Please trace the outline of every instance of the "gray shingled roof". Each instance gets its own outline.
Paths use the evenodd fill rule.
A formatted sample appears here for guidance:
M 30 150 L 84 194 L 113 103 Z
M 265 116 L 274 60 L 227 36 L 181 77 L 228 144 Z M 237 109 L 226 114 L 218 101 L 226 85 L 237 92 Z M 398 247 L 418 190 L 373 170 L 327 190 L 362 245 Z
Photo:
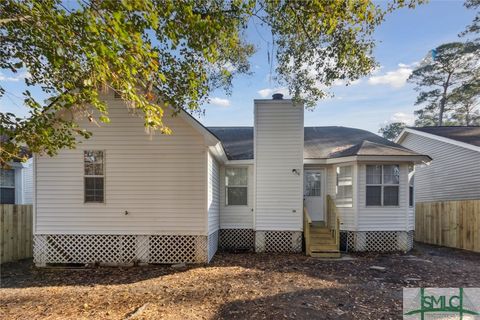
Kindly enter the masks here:
M 470 144 L 476 146 L 480 146 L 480 126 L 462 126 L 464 127 L 456 126 L 438 126 L 436 127 L 411 127 L 411 129 L 431 134 Z
M 309 159 L 318 159 L 337 158 L 356 155 L 390 155 L 394 156 L 415 155 L 420 155 L 400 145 L 365 130 L 345 127 L 331 126 L 326 127 L 304 127 L 304 158 Z M 229 159 L 232 160 L 238 160 L 253 159 L 253 127 L 209 127 L 208 129 L 221 140 Z

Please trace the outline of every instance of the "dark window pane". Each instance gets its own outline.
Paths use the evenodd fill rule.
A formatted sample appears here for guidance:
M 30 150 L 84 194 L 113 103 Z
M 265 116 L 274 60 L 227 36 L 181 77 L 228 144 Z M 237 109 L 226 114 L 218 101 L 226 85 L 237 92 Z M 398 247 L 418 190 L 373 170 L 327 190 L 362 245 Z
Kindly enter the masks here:
M 414 189 L 411 185 L 409 188 L 409 206 L 412 207 L 413 207 L 414 203 Z
M 247 205 L 247 188 L 245 187 L 228 187 L 227 190 L 227 205 Z
M 102 177 L 86 177 L 85 180 L 85 202 L 103 202 L 104 200 L 104 178 Z
M 84 159 L 85 175 L 103 175 L 103 151 L 84 151 Z
M 3 187 L 14 187 L 15 185 L 15 171 L 12 169 L 0 169 L 0 186 Z
M 380 165 L 367 165 L 366 168 L 366 183 L 369 184 L 381 184 L 382 182 L 382 166 Z
M 385 186 L 384 189 L 384 206 L 398 206 L 399 204 L 399 194 L 398 196 L 399 191 L 399 187 L 397 186 Z
M 15 188 L 0 188 L 0 203 L 3 204 L 15 204 Z
M 381 204 L 381 187 L 379 186 L 367 186 L 366 189 L 366 205 L 369 206 L 380 206 Z
M 383 183 L 386 184 L 399 184 L 399 179 L 400 173 L 399 166 L 397 165 L 384 165 L 383 168 L 384 175 L 383 176 Z

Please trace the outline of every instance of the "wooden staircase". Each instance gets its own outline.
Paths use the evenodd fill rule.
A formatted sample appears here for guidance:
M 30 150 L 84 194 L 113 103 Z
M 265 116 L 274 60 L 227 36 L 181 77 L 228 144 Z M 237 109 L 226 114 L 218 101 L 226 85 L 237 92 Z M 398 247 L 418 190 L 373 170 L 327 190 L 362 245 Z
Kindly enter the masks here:
M 340 221 L 337 215 L 336 207 L 333 199 L 329 196 L 327 196 L 327 217 L 326 222 L 313 222 L 310 217 L 306 208 L 304 208 L 304 233 L 306 248 L 306 253 L 308 256 L 325 258 L 339 258 L 341 254 L 339 248 Z

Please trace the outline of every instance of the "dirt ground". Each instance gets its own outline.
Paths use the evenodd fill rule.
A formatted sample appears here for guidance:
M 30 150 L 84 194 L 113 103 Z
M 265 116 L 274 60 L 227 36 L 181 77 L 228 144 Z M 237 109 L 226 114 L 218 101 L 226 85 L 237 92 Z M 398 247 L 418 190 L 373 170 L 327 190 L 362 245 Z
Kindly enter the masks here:
M 193 265 L 178 269 L 160 265 L 125 268 L 112 268 L 102 267 L 83 269 L 72 269 L 60 268 L 40 269 L 33 267 L 31 261 L 7 264 L 1 266 L 0 319 L 286 319 L 401 319 L 403 287 L 480 287 L 480 254 L 463 251 L 417 244 L 415 250 L 407 254 L 369 254 L 349 255 L 353 260 L 326 261 L 295 254 L 277 254 L 225 253 L 217 254 L 210 265 Z M 371 266 L 386 267 L 385 271 L 371 270 Z

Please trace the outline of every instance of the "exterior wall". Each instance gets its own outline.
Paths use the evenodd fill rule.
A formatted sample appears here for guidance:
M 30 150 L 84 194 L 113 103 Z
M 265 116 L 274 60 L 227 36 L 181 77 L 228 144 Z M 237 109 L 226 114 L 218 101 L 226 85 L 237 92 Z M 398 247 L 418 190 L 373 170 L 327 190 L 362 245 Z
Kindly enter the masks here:
M 23 187 L 23 204 L 32 204 L 33 202 L 33 160 L 31 157 L 24 165 L 24 167 L 22 171 Z
M 220 168 L 218 163 L 209 151 L 208 156 L 208 201 L 207 205 L 208 215 L 208 235 L 219 230 L 220 222 Z
M 415 194 L 416 202 L 428 202 L 446 200 L 455 200 L 480 199 L 480 172 L 479 168 L 480 160 L 480 152 L 478 152 L 448 143 L 417 135 L 409 132 L 400 144 L 416 152 L 429 155 L 433 160 L 429 165 L 417 165 L 415 169 Z
M 387 206 L 385 207 L 366 207 L 366 163 L 360 163 L 358 169 L 358 192 L 357 225 L 357 231 L 408 231 L 413 230 L 412 222 L 414 219 L 414 211 L 409 208 L 408 190 L 408 163 L 400 163 L 399 205 L 398 207 Z M 394 162 L 389 163 L 393 164 Z
M 200 235 L 207 236 L 207 150 L 203 136 L 184 120 L 180 117 L 166 117 L 165 122 L 174 131 L 172 135 L 147 135 L 143 127 L 143 119 L 131 116 L 122 100 L 109 98 L 111 123 L 100 127 L 92 124 L 86 124 L 87 129 L 93 132 L 93 137 L 83 142 L 74 150 L 63 150 L 55 157 L 36 157 L 36 211 L 35 234 L 78 234 L 143 235 Z M 105 150 L 105 204 L 84 203 L 83 176 L 83 150 Z
M 254 110 L 255 125 L 254 129 L 256 197 L 255 204 L 255 230 L 299 231 L 303 229 L 302 223 L 303 195 L 303 144 L 304 138 L 303 119 L 303 105 L 293 106 L 291 100 L 256 100 Z M 298 170 L 296 175 L 292 170 Z
M 220 229 L 253 229 L 253 224 L 254 216 L 253 212 L 254 208 L 254 170 L 253 165 L 244 165 L 240 166 L 228 166 L 231 167 L 248 167 L 248 193 L 247 206 L 227 206 L 226 203 L 225 172 L 225 168 L 223 165 L 220 170 Z

